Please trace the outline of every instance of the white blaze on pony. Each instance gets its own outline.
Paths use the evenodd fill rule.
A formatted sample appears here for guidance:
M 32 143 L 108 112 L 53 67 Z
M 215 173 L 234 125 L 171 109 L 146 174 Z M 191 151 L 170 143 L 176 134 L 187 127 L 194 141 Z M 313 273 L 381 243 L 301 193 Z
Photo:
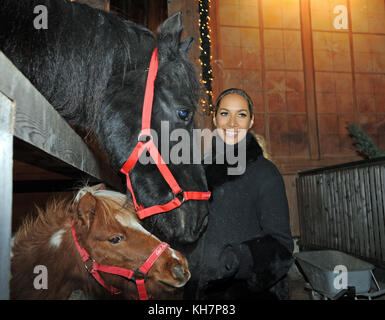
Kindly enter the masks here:
M 60 230 L 54 233 L 50 239 L 49 243 L 51 247 L 55 248 L 59 248 L 61 244 L 62 240 L 63 233 L 66 231 L 64 229 L 60 229 Z
M 190 278 L 187 260 L 181 253 L 170 248 L 167 244 L 162 242 L 142 227 L 131 203 L 127 202 L 126 196 L 117 192 L 105 190 L 103 184 L 92 187 L 84 187 L 76 195 L 74 200 L 66 199 L 55 200 L 48 204 L 45 210 L 39 210 L 37 218 L 33 221 L 25 221 L 15 236 L 12 250 L 13 254 L 11 261 L 11 299 L 67 299 L 76 290 L 81 290 L 88 296 L 94 298 L 112 298 L 111 292 L 119 299 L 135 299 L 138 295 L 143 298 L 142 289 L 147 293 L 143 296 L 158 299 L 172 299 L 183 298 L 181 289 Z M 34 270 L 35 265 L 43 265 L 48 271 L 48 288 L 44 290 L 37 290 L 30 286 L 35 277 Z M 89 258 L 84 259 L 84 251 Z M 110 268 L 119 272 L 110 272 Z M 115 287 L 116 291 L 108 290 Z M 95 270 L 99 277 L 95 277 Z

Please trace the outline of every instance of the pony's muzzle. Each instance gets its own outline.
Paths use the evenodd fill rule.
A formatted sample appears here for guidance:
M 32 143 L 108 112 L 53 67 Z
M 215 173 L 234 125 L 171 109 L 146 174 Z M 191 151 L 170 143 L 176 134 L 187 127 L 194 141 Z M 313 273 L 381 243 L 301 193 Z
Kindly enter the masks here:
M 188 269 L 189 268 L 187 268 L 180 264 L 176 264 L 173 268 L 172 273 L 173 276 L 175 280 L 176 280 L 181 283 L 177 286 L 179 287 L 184 286 L 189 279 L 190 279 L 191 275 Z

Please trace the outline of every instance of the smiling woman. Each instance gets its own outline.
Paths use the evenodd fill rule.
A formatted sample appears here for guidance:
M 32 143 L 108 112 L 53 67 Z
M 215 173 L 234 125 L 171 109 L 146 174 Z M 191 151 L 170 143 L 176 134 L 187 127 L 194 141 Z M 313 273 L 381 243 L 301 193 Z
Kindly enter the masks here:
M 292 255 L 293 243 L 290 230 L 288 206 L 283 179 L 274 164 L 263 156 L 263 151 L 254 135 L 247 131 L 254 125 L 253 104 L 247 93 L 240 89 L 228 89 L 218 97 L 213 121 L 217 128 L 218 136 L 213 138 L 212 149 L 212 164 L 207 165 L 205 169 L 209 188 L 212 192 L 212 199 L 209 203 L 209 224 L 198 245 L 189 258 L 189 262 L 192 278 L 186 288 L 186 298 L 194 299 L 283 299 L 288 298 L 288 287 L 285 277 L 293 261 Z M 229 169 L 235 166 L 229 159 L 228 154 L 239 154 L 245 145 L 245 169 L 235 174 L 230 174 Z M 218 147 L 218 139 L 225 145 L 221 151 Z M 221 155 L 224 162 L 217 162 Z
M 226 144 L 233 145 L 242 140 L 246 135 L 248 130 L 252 127 L 254 122 L 253 107 L 252 101 L 246 93 L 242 90 L 233 88 L 224 91 L 217 99 L 217 106 L 213 120 L 214 124 L 217 128 L 220 136 Z

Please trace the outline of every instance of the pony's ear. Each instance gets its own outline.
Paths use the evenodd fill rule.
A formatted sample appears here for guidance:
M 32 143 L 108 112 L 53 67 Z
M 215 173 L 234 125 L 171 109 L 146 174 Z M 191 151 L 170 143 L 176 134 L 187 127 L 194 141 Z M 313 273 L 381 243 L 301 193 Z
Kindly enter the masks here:
M 75 220 L 77 220 L 80 225 L 84 227 L 88 230 L 90 227 L 92 223 L 96 210 L 97 202 L 95 198 L 91 193 L 87 192 L 79 201 L 77 205 L 76 212 Z
M 167 19 L 159 26 L 157 36 L 158 41 L 158 45 L 160 57 L 168 58 L 171 55 L 175 55 L 178 51 L 180 43 L 180 40 L 183 29 L 182 21 L 181 16 L 182 16 L 181 12 L 178 12 L 173 15 Z
M 194 38 L 193 37 L 189 37 L 187 38 L 182 42 L 181 43 L 179 49 L 181 51 L 185 53 L 187 53 L 189 50 L 194 40 Z

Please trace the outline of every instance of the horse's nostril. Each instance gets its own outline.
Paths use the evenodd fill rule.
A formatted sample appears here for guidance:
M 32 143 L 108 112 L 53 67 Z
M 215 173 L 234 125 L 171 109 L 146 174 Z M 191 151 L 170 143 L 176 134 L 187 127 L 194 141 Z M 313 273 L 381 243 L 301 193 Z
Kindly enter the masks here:
M 183 265 L 177 264 L 176 264 L 173 269 L 173 274 L 175 278 L 176 279 L 181 281 L 185 279 L 184 270 L 182 266 Z

